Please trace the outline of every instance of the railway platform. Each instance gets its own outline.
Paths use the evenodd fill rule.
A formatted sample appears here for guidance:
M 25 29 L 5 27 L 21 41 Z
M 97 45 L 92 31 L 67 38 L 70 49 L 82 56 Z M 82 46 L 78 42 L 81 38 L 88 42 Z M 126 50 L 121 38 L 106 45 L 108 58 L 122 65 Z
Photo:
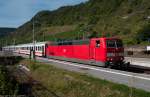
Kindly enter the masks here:
M 125 61 L 128 62 L 130 62 L 132 67 L 136 67 L 146 69 L 150 69 L 150 58 L 139 58 L 129 57 L 125 57 Z

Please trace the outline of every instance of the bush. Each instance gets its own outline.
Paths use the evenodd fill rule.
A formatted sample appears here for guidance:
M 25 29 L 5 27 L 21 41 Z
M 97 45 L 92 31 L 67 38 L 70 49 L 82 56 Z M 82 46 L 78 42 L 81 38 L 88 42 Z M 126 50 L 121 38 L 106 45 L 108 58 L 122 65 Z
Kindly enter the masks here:
M 149 25 L 145 25 L 142 29 L 139 30 L 136 36 L 136 40 L 139 42 L 148 41 L 150 38 L 150 23 Z
M 13 79 L 12 80 L 8 73 L 6 69 L 6 67 L 1 65 L 0 68 L 0 95 L 15 95 L 16 94 L 18 90 L 16 89 L 18 89 L 17 86 L 18 86 L 17 82 Z

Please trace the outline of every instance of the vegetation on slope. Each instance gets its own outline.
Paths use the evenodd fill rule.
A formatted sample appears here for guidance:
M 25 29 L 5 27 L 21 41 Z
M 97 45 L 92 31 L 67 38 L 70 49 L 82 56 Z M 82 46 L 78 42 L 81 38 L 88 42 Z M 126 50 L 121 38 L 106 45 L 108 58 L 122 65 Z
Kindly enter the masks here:
M 17 29 L 13 28 L 6 28 L 2 27 L 4 28 L 0 27 L 0 37 L 6 36 L 7 35 L 11 32 L 13 32 Z
M 12 79 L 11 78 L 8 73 L 6 67 L 7 66 L 1 65 L 0 66 L 0 95 L 16 95 L 18 91 L 17 83 Z
M 67 38 L 68 36 L 72 37 L 72 33 L 70 32 L 76 32 L 76 36 L 74 37 L 78 38 L 78 37 L 82 38 L 83 34 L 87 32 L 91 32 L 90 35 L 88 34 L 84 34 L 88 36 L 83 36 L 87 38 L 90 36 L 92 36 L 93 32 L 98 32 L 98 36 L 105 36 L 109 37 L 112 36 L 121 37 L 127 45 L 128 44 L 142 44 L 150 38 L 150 4 L 149 0 L 89 0 L 88 2 L 82 3 L 78 5 L 72 6 L 65 6 L 53 11 L 42 11 L 38 13 L 28 22 L 23 25 L 17 29 L 16 33 L 9 37 L 14 37 L 10 39 L 10 38 L 6 37 L 11 40 L 15 39 L 17 43 L 30 42 L 32 42 L 32 26 L 33 20 L 35 24 L 36 40 L 40 41 L 44 35 L 46 40 L 52 40 L 51 37 L 55 34 L 55 30 L 53 33 L 49 33 L 49 32 L 53 32 L 48 28 L 62 29 L 64 30 L 60 31 L 61 32 L 66 32 L 66 35 L 62 38 Z M 62 27 L 67 25 L 71 26 L 70 27 L 69 31 Z M 78 32 L 82 32 L 83 33 L 78 36 Z M 41 36 L 41 33 L 48 33 L 50 34 L 42 34 Z M 24 36 L 24 39 L 19 37 Z M 56 28 L 59 26 L 61 28 Z

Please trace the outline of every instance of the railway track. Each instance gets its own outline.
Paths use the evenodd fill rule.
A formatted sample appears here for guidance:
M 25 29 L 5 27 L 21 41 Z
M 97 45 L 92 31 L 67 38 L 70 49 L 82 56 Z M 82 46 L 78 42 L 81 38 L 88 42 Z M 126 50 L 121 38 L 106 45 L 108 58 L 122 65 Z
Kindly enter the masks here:
M 19 93 L 20 95 L 24 95 L 30 97 L 43 97 L 44 94 L 44 97 L 61 97 L 59 96 L 54 92 L 49 90 L 42 85 L 41 82 L 34 80 L 31 75 L 30 75 L 24 70 L 20 68 L 18 68 L 14 70 L 13 68 L 9 68 L 9 72 L 11 72 L 11 76 L 13 76 L 13 77 L 19 84 L 20 89 L 19 87 Z
M 130 87 L 133 87 L 141 89 L 148 91 L 150 91 L 150 75 L 148 74 L 144 74 L 149 72 L 146 71 L 148 70 L 140 70 L 138 67 L 138 69 L 133 67 L 128 70 L 121 70 L 117 68 L 112 69 L 99 67 L 93 66 L 82 64 L 69 62 L 57 60 L 44 58 L 38 57 L 37 56 L 37 61 L 39 62 L 46 63 L 50 65 L 54 66 L 58 68 L 61 68 L 66 70 L 73 71 L 86 74 L 97 78 L 108 80 L 112 82 L 123 84 L 124 84 Z M 131 83 L 133 84 L 130 84 Z
M 119 67 L 112 67 L 108 69 L 110 69 L 122 71 L 135 73 L 142 74 L 150 74 L 150 68 L 147 68 L 143 67 L 145 68 L 137 66 L 134 65 L 133 67 L 132 63 L 129 67 L 124 69 L 125 68 Z M 46 60 L 46 61 L 42 61 L 42 62 L 46 62 L 48 60 L 50 60 L 47 58 L 37 57 L 37 60 Z M 73 64 L 77 62 L 74 62 L 66 61 L 54 59 L 49 59 L 51 60 L 55 60 L 53 61 L 57 60 L 56 61 L 68 62 Z M 88 66 L 95 66 L 93 67 L 97 68 L 101 66 L 91 65 L 81 63 L 83 65 Z M 80 69 L 87 70 L 86 68 L 82 68 Z M 77 63 L 77 64 L 81 64 L 79 63 Z M 102 66 L 102 68 L 103 68 L 103 67 Z
M 131 64 L 129 68 L 127 69 L 115 67 L 112 67 L 111 69 L 124 71 L 129 72 L 137 73 L 146 74 L 150 74 L 150 63 L 148 58 L 137 58 L 129 57 L 125 57 L 125 61 L 128 62 L 132 63 Z M 29 56 L 28 55 L 20 54 L 16 54 L 25 58 L 29 58 Z M 45 59 L 48 60 L 48 58 L 37 57 L 37 61 L 39 59 L 43 59 L 41 60 Z M 145 59 L 146 61 L 146 65 L 142 65 L 145 64 L 140 62 L 144 62 Z M 74 62 L 69 62 L 72 63 L 76 63 Z M 58 59 L 53 59 L 56 60 Z M 89 64 L 84 64 L 87 65 Z M 97 67 L 96 65 L 95 67 Z M 138 61 L 139 60 L 141 61 Z M 140 64 L 137 64 L 138 63 Z

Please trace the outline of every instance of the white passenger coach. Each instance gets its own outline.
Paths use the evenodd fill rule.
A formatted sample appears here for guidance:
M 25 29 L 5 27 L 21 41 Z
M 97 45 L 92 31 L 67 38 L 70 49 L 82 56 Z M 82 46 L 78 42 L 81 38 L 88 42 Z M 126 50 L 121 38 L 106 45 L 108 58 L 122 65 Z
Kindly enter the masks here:
M 37 43 L 32 43 L 24 44 L 14 45 L 8 46 L 1 48 L 4 50 L 10 50 L 17 53 L 24 54 L 28 55 L 32 53 L 32 51 L 35 51 L 35 55 L 38 56 L 45 56 L 46 54 L 46 50 L 45 52 L 46 43 L 48 42 L 35 42 Z

